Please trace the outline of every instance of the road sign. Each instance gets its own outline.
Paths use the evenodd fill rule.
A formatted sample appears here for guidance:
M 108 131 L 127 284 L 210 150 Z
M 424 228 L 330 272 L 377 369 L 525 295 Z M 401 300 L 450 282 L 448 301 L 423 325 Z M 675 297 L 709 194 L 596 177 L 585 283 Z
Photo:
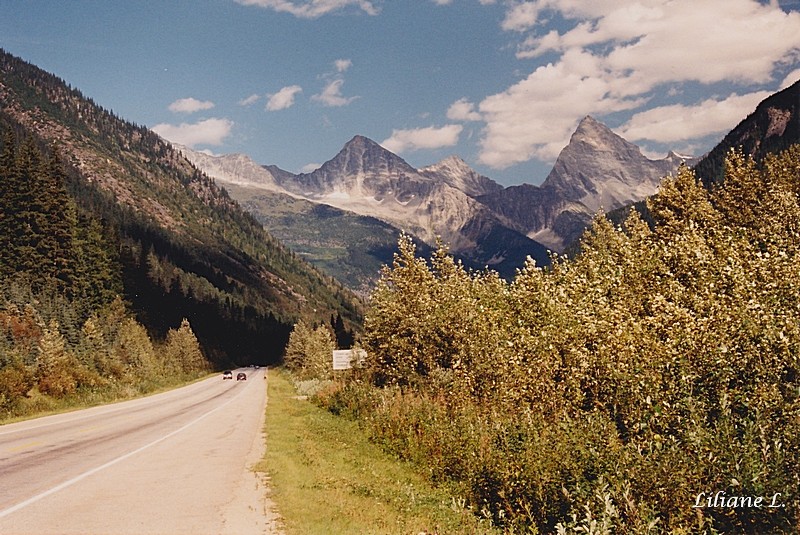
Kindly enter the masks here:
M 353 367 L 353 361 L 354 353 L 358 364 L 363 364 L 366 357 L 366 351 L 362 349 L 349 349 L 345 350 L 334 350 L 332 356 L 333 366 L 333 370 L 345 370 Z

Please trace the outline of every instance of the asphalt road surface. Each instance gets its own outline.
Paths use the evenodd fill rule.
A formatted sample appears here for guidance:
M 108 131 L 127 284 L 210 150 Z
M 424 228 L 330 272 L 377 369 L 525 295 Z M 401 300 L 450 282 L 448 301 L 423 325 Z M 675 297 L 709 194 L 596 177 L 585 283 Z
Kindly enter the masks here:
M 249 468 L 260 459 L 264 449 L 263 422 L 266 400 L 265 369 L 244 369 L 247 381 L 225 380 L 219 375 L 180 389 L 136 400 L 0 426 L 0 535 L 38 534 L 137 534 L 233 534 L 278 533 L 276 520 L 263 479 Z

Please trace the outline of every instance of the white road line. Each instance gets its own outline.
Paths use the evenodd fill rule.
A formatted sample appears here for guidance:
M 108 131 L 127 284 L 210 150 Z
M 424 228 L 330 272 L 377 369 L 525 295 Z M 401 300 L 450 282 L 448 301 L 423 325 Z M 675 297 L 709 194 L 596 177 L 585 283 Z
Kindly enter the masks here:
M 87 471 L 52 488 L 0 512 L 0 519 L 39 501 L 47 497 L 73 485 L 86 478 L 133 456 L 181 432 L 226 406 L 243 394 L 246 389 L 246 386 L 235 396 L 222 404 L 185 425 L 139 448 Z

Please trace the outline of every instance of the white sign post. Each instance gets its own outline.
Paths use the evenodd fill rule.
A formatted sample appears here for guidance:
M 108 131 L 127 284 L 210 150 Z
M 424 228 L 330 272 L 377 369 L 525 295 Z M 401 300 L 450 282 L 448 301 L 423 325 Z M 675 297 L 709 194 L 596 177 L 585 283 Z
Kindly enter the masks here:
M 350 349 L 346 350 L 334 350 L 332 356 L 333 370 L 345 370 L 353 368 L 353 361 L 354 353 L 358 364 L 363 364 L 366 357 L 366 351 L 362 349 Z

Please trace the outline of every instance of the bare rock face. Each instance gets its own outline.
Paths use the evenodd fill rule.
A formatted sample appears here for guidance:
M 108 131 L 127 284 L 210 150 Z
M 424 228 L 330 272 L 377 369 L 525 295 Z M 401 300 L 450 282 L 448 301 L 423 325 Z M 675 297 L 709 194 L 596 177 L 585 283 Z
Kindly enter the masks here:
M 275 177 L 268 169 L 259 165 L 249 157 L 243 154 L 231 154 L 216 156 L 192 150 L 180 145 L 175 145 L 176 149 L 182 152 L 194 165 L 213 178 L 226 183 L 247 186 L 254 186 L 273 191 L 282 191 L 281 185 L 279 186 Z
M 479 174 L 472 169 L 459 157 L 453 155 L 435 164 L 418 170 L 421 174 L 434 180 L 440 181 L 465 193 L 471 197 L 475 197 L 503 190 L 502 186 L 489 178 Z
M 272 166 L 260 168 L 254 163 L 246 163 L 238 156 L 214 163 L 205 155 L 196 155 L 193 162 L 220 180 L 240 184 L 250 172 L 253 186 L 281 191 L 297 198 L 328 205 L 360 215 L 374 217 L 412 234 L 432 246 L 439 237 L 449 245 L 452 252 L 480 267 L 488 266 L 510 275 L 530 255 L 542 265 L 549 261 L 547 249 L 560 252 L 580 235 L 598 211 L 609 211 L 642 199 L 655 193 L 661 178 L 675 171 L 684 159 L 672 153 L 662 160 L 651 160 L 645 157 L 637 146 L 628 142 L 591 117 L 582 120 L 541 187 L 527 184 L 505 188 L 473 170 L 459 157 L 451 156 L 431 166 L 416 170 L 404 160 L 366 137 L 354 136 L 336 156 L 311 173 L 293 174 Z
M 592 117 L 587 116 L 579 124 L 569 143 L 560 153 L 553 168 L 541 186 L 522 185 L 484 196 L 479 199 L 501 214 L 519 230 L 555 251 L 561 251 L 581 234 L 596 213 L 610 211 L 643 199 L 655 193 L 661 178 L 675 171 L 685 159 L 673 153 L 660 160 L 651 160 L 644 156 L 636 145 L 628 142 Z
M 426 180 L 418 174 L 416 170 L 401 158 L 366 137 L 355 135 L 336 156 L 311 173 L 283 177 L 281 185 L 290 191 L 323 198 L 334 194 L 354 196 L 372 196 L 383 197 L 394 194 L 401 186 L 402 194 L 407 196 L 416 190 L 425 190 L 429 187 Z

